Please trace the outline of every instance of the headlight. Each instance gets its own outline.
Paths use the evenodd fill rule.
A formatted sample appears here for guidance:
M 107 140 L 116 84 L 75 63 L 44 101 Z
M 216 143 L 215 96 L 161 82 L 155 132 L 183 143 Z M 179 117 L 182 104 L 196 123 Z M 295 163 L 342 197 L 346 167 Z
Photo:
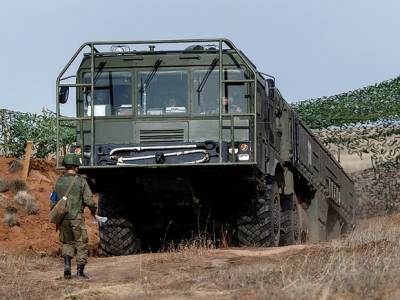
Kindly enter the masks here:
M 234 154 L 236 155 L 238 152 L 238 148 L 234 148 Z M 232 155 L 232 148 L 230 148 L 228 150 L 230 155 L 231 153 Z
M 239 154 L 238 156 L 238 160 L 241 161 L 249 161 L 250 157 L 250 155 L 248 154 Z

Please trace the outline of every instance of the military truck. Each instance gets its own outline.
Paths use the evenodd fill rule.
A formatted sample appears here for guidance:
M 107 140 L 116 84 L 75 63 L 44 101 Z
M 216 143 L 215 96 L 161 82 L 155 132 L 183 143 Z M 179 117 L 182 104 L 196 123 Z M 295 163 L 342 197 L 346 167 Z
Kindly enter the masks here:
M 61 167 L 60 163 L 62 126 L 73 121 L 77 141 L 70 147 L 70 151 L 81 154 L 82 164 L 81 171 L 90 178 L 99 194 L 99 214 L 108 217 L 107 223 L 99 227 L 101 247 L 107 255 L 122 255 L 163 246 L 169 241 L 192 237 L 200 233 L 208 235 L 208 239 L 217 244 L 223 239 L 235 244 L 250 246 L 275 246 L 324 240 L 337 236 L 351 227 L 355 205 L 353 181 L 324 146 L 303 123 L 283 98 L 276 86 L 274 77 L 260 72 L 247 56 L 228 39 L 213 39 L 89 42 L 82 45 L 58 76 L 56 84 L 57 98 L 57 166 Z M 62 112 L 71 88 L 75 88 L 75 104 L 76 116 L 66 117 Z M 65 76 L 75 64 L 72 76 Z

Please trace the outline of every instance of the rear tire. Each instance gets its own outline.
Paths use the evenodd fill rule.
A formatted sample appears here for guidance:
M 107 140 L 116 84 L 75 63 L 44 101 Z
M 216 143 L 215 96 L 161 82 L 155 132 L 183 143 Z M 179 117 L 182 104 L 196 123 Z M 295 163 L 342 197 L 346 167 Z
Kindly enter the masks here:
M 340 238 L 340 237 L 345 231 L 345 227 L 346 227 L 344 222 L 338 213 L 331 207 L 329 207 L 326 228 L 326 236 L 327 240 L 330 240 Z
M 300 243 L 299 209 L 297 201 L 295 194 L 294 194 L 289 197 L 291 198 L 285 200 L 286 203 L 283 207 L 281 222 L 281 229 L 280 246 L 291 245 Z
M 101 194 L 99 202 L 99 214 L 108 218 L 107 222 L 99 226 L 100 246 L 103 253 L 108 256 L 113 256 L 128 255 L 140 252 L 141 244 L 135 233 L 133 224 L 128 218 L 124 209 L 124 206 L 117 202 L 117 199 L 108 198 L 106 194 Z
M 256 198 L 252 200 L 247 211 L 240 215 L 237 223 L 239 243 L 246 246 L 278 246 L 280 237 L 280 224 L 281 212 L 279 190 L 277 182 L 273 179 L 267 179 L 266 184 L 258 184 L 256 191 Z

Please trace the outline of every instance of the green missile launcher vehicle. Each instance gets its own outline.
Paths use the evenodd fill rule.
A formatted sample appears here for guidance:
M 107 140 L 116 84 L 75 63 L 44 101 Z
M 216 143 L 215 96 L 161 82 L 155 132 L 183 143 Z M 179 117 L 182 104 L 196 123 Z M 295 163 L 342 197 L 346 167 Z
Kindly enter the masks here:
M 61 140 L 61 127 L 72 121 L 77 140 L 68 150 L 81 155 L 82 165 L 80 171 L 90 178 L 99 194 L 99 214 L 108 218 L 107 222 L 99 227 L 102 250 L 109 255 L 123 255 L 163 247 L 168 241 L 191 238 L 201 233 L 217 245 L 224 239 L 233 244 L 249 246 L 274 246 L 325 240 L 339 235 L 351 227 L 355 208 L 355 194 L 352 180 L 319 140 L 307 129 L 276 88 L 274 78 L 259 71 L 246 55 L 227 39 L 90 42 L 82 45 L 56 79 L 58 140 Z M 68 103 L 73 104 L 76 115 L 67 118 L 62 110 Z M 62 149 L 58 142 L 57 164 L 60 168 Z M 66 75 L 72 68 L 73 76 Z M 72 94 L 75 99 L 67 99 Z

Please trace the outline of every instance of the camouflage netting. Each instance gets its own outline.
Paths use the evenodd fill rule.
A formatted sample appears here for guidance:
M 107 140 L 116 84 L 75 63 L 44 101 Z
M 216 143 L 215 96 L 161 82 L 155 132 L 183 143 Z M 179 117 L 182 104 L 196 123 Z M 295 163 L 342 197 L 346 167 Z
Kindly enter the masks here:
M 370 160 L 371 168 L 351 174 L 354 180 L 359 202 L 359 209 L 356 213 L 360 216 L 367 217 L 400 211 L 400 125 L 393 124 L 389 126 L 377 125 L 373 127 L 369 126 L 363 127 L 329 130 L 318 130 L 316 133 L 331 151 L 337 155 L 338 149 L 343 153 L 352 154 L 356 158 Z
M 368 217 L 387 214 L 400 211 L 400 163 L 391 164 L 393 163 L 381 164 L 378 168 L 370 168 L 354 174 L 353 177 L 355 181 L 356 190 L 359 196 L 358 200 L 359 202 L 360 208 L 357 212 L 360 217 Z
M 400 211 L 400 181 L 399 177 L 400 157 L 400 77 L 358 90 L 334 96 L 315 99 L 300 102 L 293 105 L 299 114 L 301 119 L 306 123 L 331 151 L 349 154 L 359 158 L 370 160 L 372 167 L 352 174 L 355 181 L 359 204 L 359 208 L 357 212 L 358 216 L 371 216 Z
M 333 126 L 352 126 L 356 124 L 367 124 L 373 122 L 389 122 L 400 119 L 400 75 L 399 77 L 357 90 L 329 97 L 325 97 L 298 102 L 292 106 L 300 115 L 303 121 L 310 127 L 314 129 L 320 129 L 329 128 Z
M 339 129 L 340 128 L 336 128 L 313 130 L 324 143 L 331 152 L 337 152 L 339 148 L 346 153 L 357 155 L 361 160 L 366 154 L 371 161 L 372 166 L 376 168 L 387 162 L 398 162 L 400 153 L 400 125 L 395 122 L 384 124 L 367 124 L 363 126 L 352 126 Z

